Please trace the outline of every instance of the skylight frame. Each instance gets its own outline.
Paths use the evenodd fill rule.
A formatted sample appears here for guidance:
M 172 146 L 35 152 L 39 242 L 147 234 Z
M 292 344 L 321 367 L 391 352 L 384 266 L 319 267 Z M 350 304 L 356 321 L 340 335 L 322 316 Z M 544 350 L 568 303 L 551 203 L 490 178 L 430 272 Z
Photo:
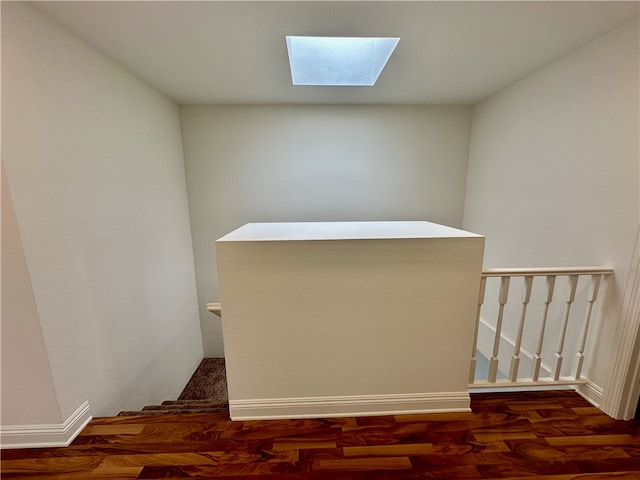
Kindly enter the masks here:
M 333 37 L 311 36 L 285 36 L 289 59 L 292 83 L 297 86 L 374 86 L 381 73 L 395 49 L 400 39 L 396 37 Z

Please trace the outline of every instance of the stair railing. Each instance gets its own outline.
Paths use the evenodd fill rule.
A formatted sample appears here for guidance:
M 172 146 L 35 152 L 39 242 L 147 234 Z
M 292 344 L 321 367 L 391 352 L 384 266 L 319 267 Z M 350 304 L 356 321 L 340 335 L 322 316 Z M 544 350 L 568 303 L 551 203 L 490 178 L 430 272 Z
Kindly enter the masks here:
M 589 381 L 582 375 L 587 344 L 594 339 L 589 336 L 596 303 L 603 279 L 612 274 L 614 269 L 608 267 L 569 267 L 565 268 L 496 268 L 483 270 L 476 319 L 469 380 L 469 388 L 490 388 L 585 384 Z M 513 301 L 514 291 L 520 299 L 520 306 Z M 486 292 L 494 296 L 495 300 L 485 301 Z M 564 303 L 557 301 L 559 296 L 563 297 Z

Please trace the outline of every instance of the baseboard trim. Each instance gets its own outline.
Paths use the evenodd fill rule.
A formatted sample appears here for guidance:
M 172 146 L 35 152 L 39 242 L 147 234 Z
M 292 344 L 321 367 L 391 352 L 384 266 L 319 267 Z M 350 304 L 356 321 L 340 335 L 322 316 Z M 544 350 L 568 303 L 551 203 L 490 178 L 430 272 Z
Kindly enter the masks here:
M 604 396 L 604 388 L 590 381 L 588 383 L 581 385 L 576 386 L 576 391 L 584 398 L 589 402 L 596 407 L 601 408 Z
M 230 400 L 230 413 L 232 420 L 294 419 L 401 414 L 436 413 L 453 412 L 470 412 L 470 394 L 466 391 L 458 392 L 407 394 L 317 397 L 244 400 Z
M 88 401 L 85 401 L 64 423 L 60 424 L 26 425 L 20 425 L 4 427 L 0 427 L 0 446 L 7 449 L 26 448 L 67 447 L 88 423 L 92 418 Z

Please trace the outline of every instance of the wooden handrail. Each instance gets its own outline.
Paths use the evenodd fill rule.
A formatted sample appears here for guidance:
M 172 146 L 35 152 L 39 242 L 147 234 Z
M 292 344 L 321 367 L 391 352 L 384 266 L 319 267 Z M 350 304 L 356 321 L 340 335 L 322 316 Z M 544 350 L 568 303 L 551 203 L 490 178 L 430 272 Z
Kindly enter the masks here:
M 216 315 L 221 317 L 222 315 L 221 308 L 221 304 L 219 303 L 207 303 L 206 306 L 207 310 L 212 313 Z

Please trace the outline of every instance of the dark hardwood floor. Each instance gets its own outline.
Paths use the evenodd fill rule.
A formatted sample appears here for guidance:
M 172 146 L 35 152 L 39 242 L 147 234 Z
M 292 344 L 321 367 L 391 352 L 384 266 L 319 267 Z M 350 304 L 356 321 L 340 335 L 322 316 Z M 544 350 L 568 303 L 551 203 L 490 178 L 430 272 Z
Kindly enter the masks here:
M 615 421 L 593 407 L 573 391 L 472 394 L 472 413 L 433 414 L 301 420 L 231 422 L 224 414 L 204 414 L 95 418 L 68 448 L 2 451 L 1 473 L 3 479 L 87 479 L 232 478 L 236 480 L 270 478 L 287 480 L 310 479 L 356 480 L 363 479 L 476 479 L 559 480 L 640 479 L 640 421 Z

